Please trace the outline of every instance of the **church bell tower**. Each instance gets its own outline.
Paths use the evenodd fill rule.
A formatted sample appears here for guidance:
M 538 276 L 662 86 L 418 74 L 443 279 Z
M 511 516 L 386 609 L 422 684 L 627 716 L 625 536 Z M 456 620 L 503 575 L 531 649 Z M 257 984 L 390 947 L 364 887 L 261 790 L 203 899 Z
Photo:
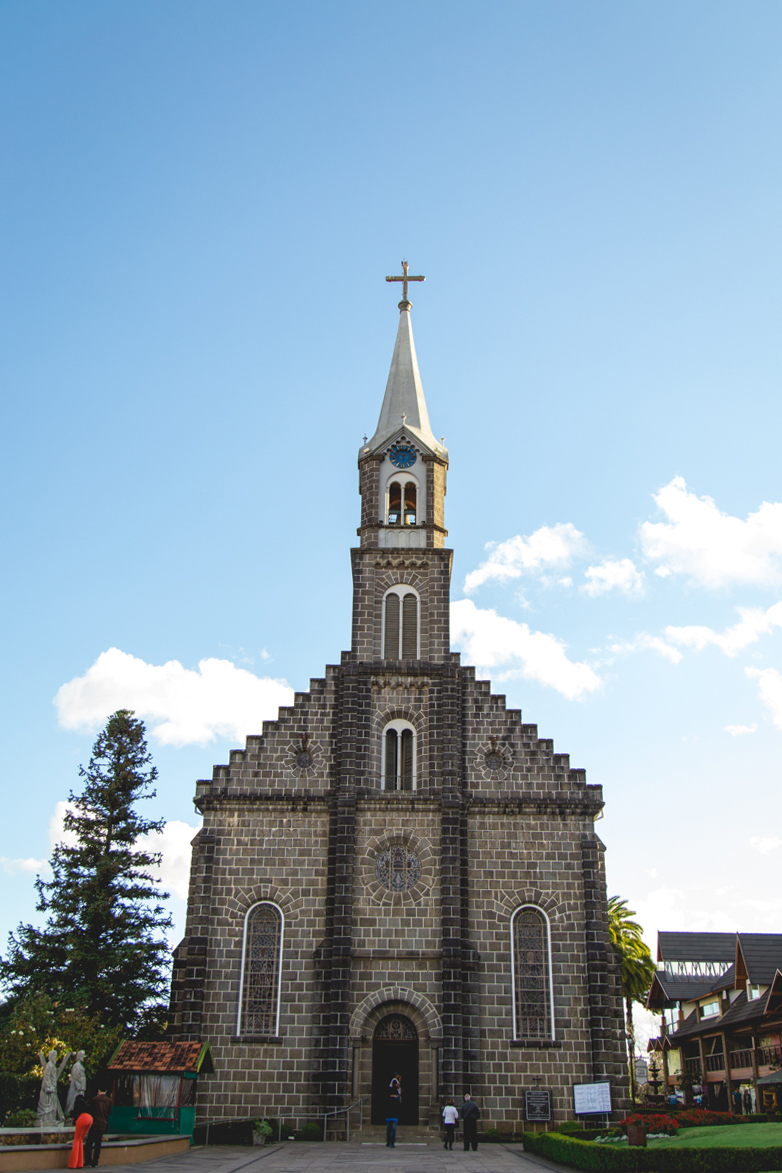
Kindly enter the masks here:
M 449 655 L 448 610 L 452 551 L 445 548 L 444 503 L 448 462 L 448 450 L 432 434 L 416 356 L 407 281 L 423 281 L 424 277 L 410 276 L 405 260 L 402 277 L 386 277 L 387 281 L 403 281 L 403 297 L 399 304 L 400 318 L 390 371 L 377 427 L 371 439 L 363 444 L 358 455 L 361 502 L 360 547 L 352 551 L 354 600 L 351 654 L 358 663 L 382 660 L 443 662 Z

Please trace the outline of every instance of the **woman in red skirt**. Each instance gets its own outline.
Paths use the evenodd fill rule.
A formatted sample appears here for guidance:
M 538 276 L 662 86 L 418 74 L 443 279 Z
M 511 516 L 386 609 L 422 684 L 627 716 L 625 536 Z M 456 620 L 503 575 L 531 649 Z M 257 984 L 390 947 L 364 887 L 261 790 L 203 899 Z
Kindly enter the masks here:
M 68 1165 L 68 1169 L 82 1169 L 84 1165 L 83 1142 L 93 1123 L 93 1119 L 89 1112 L 87 1101 L 81 1094 L 75 1098 L 72 1114 L 75 1124 L 75 1135 Z

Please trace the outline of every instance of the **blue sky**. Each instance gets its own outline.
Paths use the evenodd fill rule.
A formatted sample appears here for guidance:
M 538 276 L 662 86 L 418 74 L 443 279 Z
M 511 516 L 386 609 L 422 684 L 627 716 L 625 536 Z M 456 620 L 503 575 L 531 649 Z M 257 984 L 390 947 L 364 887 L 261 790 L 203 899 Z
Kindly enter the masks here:
M 775 618 L 782 582 L 780 419 L 782 11 L 777 3 L 353 3 L 18 2 L 0 4 L 0 377 L 4 391 L 2 704 L 3 884 L 0 936 L 33 913 L 34 862 L 48 856 L 50 825 L 89 754 L 100 709 L 123 695 L 148 717 L 160 780 L 155 812 L 173 821 L 168 858 L 182 860 L 194 783 L 275 708 L 283 681 L 300 690 L 349 644 L 351 548 L 359 515 L 355 452 L 376 422 L 396 331 L 398 293 L 383 282 L 405 256 L 428 280 L 412 292 L 415 337 L 432 426 L 451 451 L 447 505 L 461 646 L 516 707 L 605 790 L 609 886 L 640 912 L 651 943 L 658 927 L 782 931 L 778 886 L 782 720 L 782 636 Z

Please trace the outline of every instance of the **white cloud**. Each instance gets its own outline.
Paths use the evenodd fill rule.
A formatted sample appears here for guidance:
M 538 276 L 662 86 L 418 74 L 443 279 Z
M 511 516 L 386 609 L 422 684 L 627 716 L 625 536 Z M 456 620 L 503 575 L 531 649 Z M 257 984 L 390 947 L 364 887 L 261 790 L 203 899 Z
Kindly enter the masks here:
M 169 820 L 161 833 L 152 833 L 139 837 L 139 846 L 150 852 L 161 852 L 163 856 L 159 875 L 163 888 L 182 900 L 187 900 L 192 849 L 190 844 L 200 828 L 178 820 Z
M 653 650 L 667 658 L 674 664 L 678 664 L 683 658 L 681 653 L 676 649 L 665 643 L 661 638 L 644 633 L 640 633 L 634 640 L 624 643 L 615 643 L 609 646 L 609 650 L 616 653 L 631 652 L 642 650 Z
M 745 672 L 748 677 L 758 679 L 759 683 L 758 690 L 760 698 L 768 709 L 775 727 L 782 730 L 782 675 L 774 668 L 760 669 L 752 667 L 746 667 Z
M 719 633 L 708 627 L 699 625 L 680 627 L 670 626 L 665 629 L 666 636 L 676 644 L 700 650 L 709 645 L 717 646 L 727 655 L 733 657 L 750 644 L 758 641 L 760 635 L 770 632 L 772 628 L 782 626 L 782 603 L 776 603 L 767 610 L 760 608 L 737 608 L 742 619 L 723 633 Z
M 518 535 L 498 544 L 489 542 L 485 548 L 491 551 L 487 560 L 466 576 L 464 587 L 465 592 L 469 593 L 484 583 L 491 580 L 505 581 L 520 577 L 525 574 L 540 574 L 549 569 L 567 569 L 575 556 L 586 552 L 587 544 L 582 533 L 570 523 L 558 523 L 553 526 L 543 526 L 528 536 Z
M 72 831 L 66 832 L 64 828 L 64 819 L 66 812 L 76 810 L 74 804 L 61 800 L 56 803 L 48 825 L 49 846 L 52 852 L 59 843 L 68 846 L 76 846 L 78 841 L 76 834 Z
M 750 845 L 761 854 L 767 854 L 782 846 L 782 840 L 774 837 L 766 837 L 754 836 L 749 841 Z
M 47 865 L 48 860 L 44 859 L 40 860 L 32 857 L 22 858 L 11 858 L 0 856 L 0 866 L 6 874 L 16 874 L 20 872 L 37 873 L 44 869 Z
M 77 677 L 61 687 L 54 698 L 61 726 L 69 729 L 89 730 L 98 728 L 110 714 L 120 708 L 132 709 L 138 716 L 154 722 L 151 731 L 160 743 L 178 746 L 212 741 L 219 737 L 242 741 L 247 734 L 260 733 L 263 720 L 276 718 L 278 706 L 292 704 L 293 691 L 284 681 L 256 675 L 227 661 L 214 658 L 200 660 L 197 670 L 188 669 L 175 660 L 157 667 L 114 647 L 101 654 L 83 676 Z
M 520 663 L 520 668 L 510 667 L 499 679 L 518 677 L 536 680 L 553 688 L 569 699 L 576 699 L 599 688 L 602 682 L 590 666 L 567 659 L 563 642 L 553 635 L 531 631 L 527 624 L 499 616 L 494 609 L 478 609 L 471 600 L 461 600 L 451 604 L 451 633 L 454 644 L 462 649 L 469 663 L 475 664 L 484 671 L 496 666 Z
M 643 577 L 630 558 L 618 559 L 608 557 L 598 564 L 587 568 L 584 575 L 589 581 L 580 588 L 584 593 L 594 597 L 616 589 L 628 595 L 640 595 L 643 591 Z
M 655 572 L 661 578 L 673 573 L 687 575 L 693 583 L 709 588 L 717 588 L 737 583 L 767 585 L 782 582 L 782 504 L 765 502 L 745 520 L 721 512 L 710 497 L 698 497 L 688 490 L 684 478 L 677 476 L 654 496 L 655 501 L 668 519 L 664 522 L 642 524 L 640 528 L 641 543 L 646 557 L 660 564 Z
M 750 726 L 737 724 L 738 725 L 725 725 L 724 730 L 734 737 L 746 734 L 753 734 L 757 729 L 757 723 Z

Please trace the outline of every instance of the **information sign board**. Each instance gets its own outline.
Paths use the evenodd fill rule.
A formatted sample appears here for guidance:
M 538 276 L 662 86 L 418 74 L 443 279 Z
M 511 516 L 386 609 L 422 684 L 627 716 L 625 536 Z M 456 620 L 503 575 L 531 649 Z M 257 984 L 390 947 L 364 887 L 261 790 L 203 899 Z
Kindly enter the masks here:
M 610 1082 L 597 1082 L 595 1083 L 573 1085 L 574 1103 L 574 1108 L 576 1115 L 606 1114 L 612 1112 Z
M 529 1122 L 547 1122 L 551 1120 L 551 1094 L 549 1090 L 536 1087 L 532 1089 L 528 1089 L 524 1091 L 525 1119 Z

